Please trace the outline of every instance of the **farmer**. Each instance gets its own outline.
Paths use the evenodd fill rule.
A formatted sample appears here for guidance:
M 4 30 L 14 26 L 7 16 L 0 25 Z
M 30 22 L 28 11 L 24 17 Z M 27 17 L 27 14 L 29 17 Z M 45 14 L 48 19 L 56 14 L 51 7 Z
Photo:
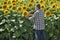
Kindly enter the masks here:
M 36 12 L 32 15 L 33 16 L 28 19 L 33 19 L 34 21 L 34 27 L 33 27 L 35 31 L 35 40 L 40 40 L 40 37 L 42 33 L 42 38 L 43 40 L 47 40 L 46 37 L 45 30 L 44 17 L 44 11 L 40 9 L 40 4 L 36 4 L 35 7 Z M 30 12 L 29 15 L 30 16 L 31 16 Z

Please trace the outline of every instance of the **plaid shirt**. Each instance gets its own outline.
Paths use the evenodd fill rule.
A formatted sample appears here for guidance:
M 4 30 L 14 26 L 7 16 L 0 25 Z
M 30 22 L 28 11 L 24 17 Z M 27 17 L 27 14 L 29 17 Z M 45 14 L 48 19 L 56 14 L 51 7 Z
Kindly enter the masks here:
M 44 30 L 45 29 L 44 20 L 44 12 L 41 10 L 39 10 L 35 12 L 30 19 L 34 19 L 34 27 L 32 27 L 36 30 Z

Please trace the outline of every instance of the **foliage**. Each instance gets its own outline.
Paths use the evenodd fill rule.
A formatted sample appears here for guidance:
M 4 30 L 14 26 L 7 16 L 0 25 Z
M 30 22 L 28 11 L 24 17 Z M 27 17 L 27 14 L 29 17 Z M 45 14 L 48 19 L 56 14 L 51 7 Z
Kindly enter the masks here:
M 7 39 L 12 40 L 33 40 L 34 38 L 34 36 L 33 23 L 34 25 L 33 21 L 31 21 L 24 17 L 27 16 L 28 16 L 29 13 L 27 12 L 32 11 L 31 14 L 34 14 L 35 9 L 34 8 L 35 4 L 39 3 L 40 5 L 41 3 L 41 7 L 40 7 L 42 11 L 43 9 L 45 13 L 44 14 L 45 20 L 44 18 L 45 22 L 45 27 L 46 27 L 45 31 L 46 29 L 47 39 L 50 40 L 60 40 L 60 35 L 59 37 L 60 31 L 60 1 L 58 0 L 59 1 L 55 0 L 56 1 L 52 0 L 39 0 L 41 1 L 37 0 L 27 0 L 29 1 L 25 0 L 26 1 L 22 0 L 23 1 L 17 0 L 0 0 L 0 40 L 9 40 Z

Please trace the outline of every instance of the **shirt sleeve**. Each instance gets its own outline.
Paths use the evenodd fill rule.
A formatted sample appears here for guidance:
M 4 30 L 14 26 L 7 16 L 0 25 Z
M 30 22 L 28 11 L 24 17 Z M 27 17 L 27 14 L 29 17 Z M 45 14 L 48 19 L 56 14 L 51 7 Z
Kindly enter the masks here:
M 29 20 L 31 20 L 35 18 L 37 14 L 37 12 L 34 13 L 34 15 L 33 13 L 31 17 L 29 17 Z

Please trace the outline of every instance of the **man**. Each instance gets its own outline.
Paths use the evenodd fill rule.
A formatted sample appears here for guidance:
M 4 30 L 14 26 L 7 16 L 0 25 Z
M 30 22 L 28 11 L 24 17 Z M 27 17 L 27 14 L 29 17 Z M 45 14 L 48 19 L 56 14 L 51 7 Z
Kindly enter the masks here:
M 33 27 L 35 30 L 35 40 L 40 40 L 40 36 L 42 33 L 42 39 L 45 40 L 46 40 L 46 36 L 45 32 L 44 28 L 45 30 L 44 19 L 44 11 L 40 9 L 40 4 L 36 4 L 35 8 L 36 12 L 32 15 L 33 16 L 28 19 L 33 19 L 34 21 L 34 27 Z M 31 14 L 30 13 L 30 15 L 31 15 Z

